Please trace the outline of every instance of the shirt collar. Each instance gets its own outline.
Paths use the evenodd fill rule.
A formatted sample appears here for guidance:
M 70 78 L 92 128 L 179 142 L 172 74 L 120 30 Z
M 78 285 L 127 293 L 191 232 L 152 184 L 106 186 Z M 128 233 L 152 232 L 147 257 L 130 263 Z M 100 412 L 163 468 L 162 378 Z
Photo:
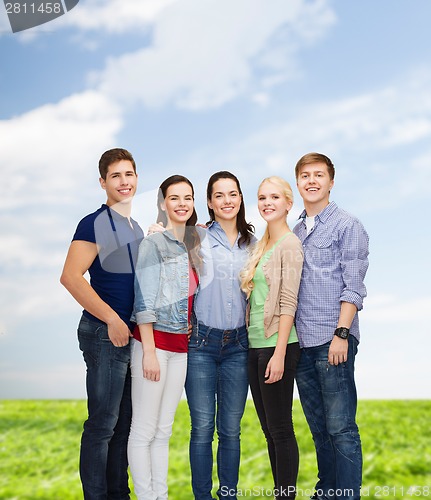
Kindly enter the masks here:
M 316 218 L 318 218 L 320 222 L 325 223 L 331 215 L 337 208 L 337 207 L 336 203 L 332 201 L 318 214 L 317 213 Z M 299 217 L 304 222 L 307 215 L 305 210 L 305 208 Z
M 166 230 L 161 233 L 162 234 L 167 238 L 171 240 L 176 242 L 178 241 L 174 234 L 171 231 L 167 230 Z
M 123 220 L 127 219 L 128 221 L 128 218 L 122 215 L 113 208 L 105 204 L 102 204 L 101 208 L 102 208 L 108 211 L 112 216 L 114 218 L 117 220 Z
M 213 237 L 221 243 L 227 248 L 232 249 L 238 247 L 238 241 L 241 236 L 241 232 L 240 234 L 239 231 L 234 245 L 232 247 L 229 241 L 224 230 L 221 226 L 217 221 L 214 220 L 209 223 L 207 227 L 210 231 Z

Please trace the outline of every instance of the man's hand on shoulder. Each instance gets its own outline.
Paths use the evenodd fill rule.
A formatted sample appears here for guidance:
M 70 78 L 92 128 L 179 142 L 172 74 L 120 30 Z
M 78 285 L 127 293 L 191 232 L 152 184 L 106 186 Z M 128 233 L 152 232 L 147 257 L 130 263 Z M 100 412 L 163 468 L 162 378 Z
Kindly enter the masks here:
M 149 227 L 147 231 L 147 233 L 148 235 L 160 232 L 164 232 L 166 230 L 162 222 L 158 222 L 160 223 L 152 223 Z

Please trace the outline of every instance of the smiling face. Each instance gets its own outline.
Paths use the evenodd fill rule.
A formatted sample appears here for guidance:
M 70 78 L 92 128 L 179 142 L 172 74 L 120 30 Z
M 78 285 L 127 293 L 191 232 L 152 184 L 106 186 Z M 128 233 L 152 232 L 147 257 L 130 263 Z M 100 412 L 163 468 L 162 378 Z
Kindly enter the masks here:
M 334 184 L 334 180 L 330 178 L 327 165 L 319 162 L 305 165 L 301 167 L 298 173 L 297 184 L 298 190 L 303 200 L 308 215 L 316 215 L 328 205 L 330 192 Z
M 215 221 L 227 221 L 236 219 L 242 202 L 242 198 L 235 180 L 228 178 L 221 178 L 213 184 L 211 198 L 207 201 L 209 209 L 213 209 Z
M 110 165 L 107 170 L 106 179 L 100 178 L 99 180 L 102 188 L 106 191 L 107 197 L 107 205 L 111 206 L 117 203 L 130 203 L 136 191 L 137 185 L 137 175 L 134 170 L 132 163 L 128 160 L 121 160 Z
M 168 220 L 167 227 L 180 226 L 185 226 L 187 221 L 193 215 L 194 205 L 193 192 L 191 186 L 184 182 L 174 184 L 170 185 L 167 189 L 165 197 L 161 207 L 165 212 Z
M 285 194 L 280 186 L 269 181 L 264 181 L 259 188 L 258 193 L 258 206 L 259 212 L 263 219 L 268 223 L 283 220 L 285 220 L 288 212 L 292 206 L 292 201 L 287 199 Z

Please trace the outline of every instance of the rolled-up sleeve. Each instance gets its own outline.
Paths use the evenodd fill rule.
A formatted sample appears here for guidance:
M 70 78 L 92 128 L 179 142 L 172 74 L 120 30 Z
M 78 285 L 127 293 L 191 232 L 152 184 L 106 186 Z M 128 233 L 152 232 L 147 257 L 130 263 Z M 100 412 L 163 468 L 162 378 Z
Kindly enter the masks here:
M 348 302 L 354 304 L 359 312 L 363 307 L 363 299 L 368 295 L 364 281 L 368 266 L 369 244 L 369 238 L 367 233 L 362 225 L 358 220 L 353 220 L 345 229 L 340 239 L 341 261 L 341 268 L 344 285 L 340 298 L 340 302 Z
M 134 289 L 135 293 L 134 306 L 134 319 L 137 324 L 144 324 L 156 322 L 157 318 L 155 307 L 159 288 L 161 266 L 159 254 L 156 244 L 149 238 L 145 238 L 140 244 L 135 272 Z

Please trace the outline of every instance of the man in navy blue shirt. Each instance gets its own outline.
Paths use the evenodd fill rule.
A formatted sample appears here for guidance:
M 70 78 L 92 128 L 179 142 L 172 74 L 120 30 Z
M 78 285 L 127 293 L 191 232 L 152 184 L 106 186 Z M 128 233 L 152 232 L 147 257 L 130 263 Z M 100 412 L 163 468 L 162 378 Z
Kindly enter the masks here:
M 105 152 L 99 160 L 100 186 L 106 191 L 107 201 L 96 211 L 83 218 L 78 225 L 67 255 L 60 281 L 84 309 L 78 328 L 78 340 L 87 368 L 86 382 L 88 403 L 88 415 L 82 436 L 80 458 L 80 473 L 85 500 L 129 499 L 127 447 L 131 416 L 130 371 L 130 354 L 129 341 L 133 327 L 130 321 L 134 298 L 134 277 L 138 246 L 144 235 L 138 224 L 131 217 L 131 203 L 137 187 L 137 177 L 135 161 L 130 153 L 124 149 L 116 148 Z M 88 270 L 90 283 L 83 277 Z
M 296 377 L 300 400 L 312 434 L 316 450 L 319 480 L 316 485 L 315 499 L 359 500 L 362 475 L 362 456 L 360 436 L 356 422 L 357 397 L 354 375 L 354 362 L 360 337 L 359 332 L 358 312 L 362 307 L 366 291 L 364 280 L 368 265 L 368 236 L 360 221 L 329 201 L 330 192 L 334 184 L 335 168 L 328 157 L 319 153 L 309 153 L 298 161 L 295 171 L 298 189 L 304 203 L 305 208 L 294 231 L 303 244 L 304 260 L 295 323 L 301 348 L 301 354 Z

